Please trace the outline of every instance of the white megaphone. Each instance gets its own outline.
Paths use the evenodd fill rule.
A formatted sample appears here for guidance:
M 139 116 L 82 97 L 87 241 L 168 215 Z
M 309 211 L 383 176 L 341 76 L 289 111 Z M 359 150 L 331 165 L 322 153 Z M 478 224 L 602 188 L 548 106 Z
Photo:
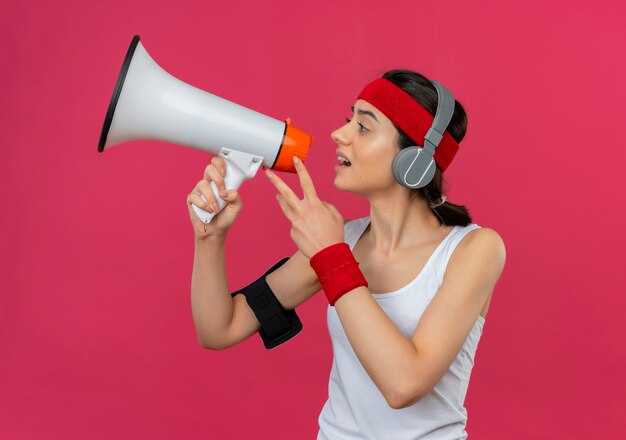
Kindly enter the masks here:
M 106 115 L 98 145 L 99 152 L 110 146 L 131 140 L 152 139 L 175 143 L 217 154 L 224 158 L 227 166 L 225 182 L 226 189 L 238 189 L 244 180 L 254 177 L 260 165 L 279 171 L 296 172 L 293 162 L 293 155 L 297 156 L 304 162 L 312 142 L 312 136 L 290 124 L 290 118 L 280 121 L 191 86 L 170 75 L 152 59 L 141 44 L 139 35 L 134 35 L 121 69 Z M 215 214 L 192 205 L 195 212 L 204 223 L 209 223 Z M 220 197 L 215 183 L 211 182 L 211 188 L 221 209 L 226 204 Z

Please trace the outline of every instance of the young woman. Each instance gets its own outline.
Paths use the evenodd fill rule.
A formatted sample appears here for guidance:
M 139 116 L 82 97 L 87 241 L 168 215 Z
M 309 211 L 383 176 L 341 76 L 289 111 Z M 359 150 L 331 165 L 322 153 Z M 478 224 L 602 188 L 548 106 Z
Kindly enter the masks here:
M 353 439 L 465 439 L 467 418 L 464 402 L 477 347 L 494 288 L 505 264 L 505 247 L 497 231 L 473 223 L 466 207 L 448 202 L 443 192 L 443 171 L 449 166 L 466 131 L 467 119 L 462 105 L 456 100 L 452 117 L 433 157 L 437 168 L 430 183 L 418 189 L 401 185 L 392 170 L 395 158 L 404 148 L 424 145 L 424 135 L 433 122 L 438 103 L 438 91 L 430 80 L 410 70 L 391 70 L 365 87 L 354 104 L 352 118 L 331 134 L 341 158 L 334 183 L 337 188 L 367 197 L 370 204 L 369 216 L 346 222 L 334 206 L 320 200 L 304 164 L 294 161 L 305 197 L 302 201 L 279 177 L 269 172 L 267 176 L 278 190 L 277 201 L 292 224 L 291 236 L 299 249 L 288 261 L 265 277 L 267 284 L 286 311 L 294 309 L 323 288 L 328 299 L 327 319 L 334 354 L 326 402 L 319 416 L 318 440 Z M 195 233 L 195 255 L 192 282 L 192 311 L 201 346 L 217 350 L 233 346 L 259 331 L 260 325 L 243 295 L 230 296 L 224 266 L 224 239 L 243 205 L 235 189 L 219 193 L 228 203 L 205 229 L 190 207 L 190 214 Z M 215 200 L 208 184 L 212 180 L 221 187 L 226 164 L 217 156 L 206 169 L 205 174 L 186 201 L 210 209 Z

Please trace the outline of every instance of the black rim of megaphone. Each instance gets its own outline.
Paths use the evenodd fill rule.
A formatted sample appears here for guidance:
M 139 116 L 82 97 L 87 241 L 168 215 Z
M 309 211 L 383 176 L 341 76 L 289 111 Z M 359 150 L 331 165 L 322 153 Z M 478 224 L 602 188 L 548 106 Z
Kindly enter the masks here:
M 134 54 L 134 52 L 140 40 L 140 35 L 135 35 L 132 40 L 126 55 L 110 102 L 100 136 L 98 147 L 98 152 L 103 152 L 106 142 L 108 134 L 113 118 L 118 100 L 120 96 L 128 70 Z

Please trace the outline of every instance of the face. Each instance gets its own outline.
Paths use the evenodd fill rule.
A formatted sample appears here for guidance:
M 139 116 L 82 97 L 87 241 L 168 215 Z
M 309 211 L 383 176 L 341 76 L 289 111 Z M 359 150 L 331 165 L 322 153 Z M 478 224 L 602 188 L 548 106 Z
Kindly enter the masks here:
M 386 190 L 396 185 L 392 172 L 392 160 L 400 150 L 397 144 L 398 133 L 391 121 L 381 112 L 365 100 L 358 99 L 353 107 L 353 112 L 346 124 L 331 133 L 331 137 L 337 144 L 337 151 L 351 162 L 350 166 L 343 165 L 336 168 L 336 174 L 334 185 L 339 189 L 365 195 Z

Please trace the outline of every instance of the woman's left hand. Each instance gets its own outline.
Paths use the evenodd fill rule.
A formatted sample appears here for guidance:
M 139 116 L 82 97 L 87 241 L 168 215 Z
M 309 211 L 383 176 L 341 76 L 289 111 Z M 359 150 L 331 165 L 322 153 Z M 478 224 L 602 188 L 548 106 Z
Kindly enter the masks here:
M 337 243 L 344 242 L 344 221 L 342 216 L 334 206 L 319 199 L 317 195 L 311 178 L 303 163 L 299 160 L 294 160 L 295 166 L 305 198 L 301 201 L 296 194 L 277 175 L 266 169 L 266 175 L 279 192 L 277 199 L 285 215 L 292 222 L 291 237 L 302 253 L 309 259 L 318 252 L 326 247 Z

